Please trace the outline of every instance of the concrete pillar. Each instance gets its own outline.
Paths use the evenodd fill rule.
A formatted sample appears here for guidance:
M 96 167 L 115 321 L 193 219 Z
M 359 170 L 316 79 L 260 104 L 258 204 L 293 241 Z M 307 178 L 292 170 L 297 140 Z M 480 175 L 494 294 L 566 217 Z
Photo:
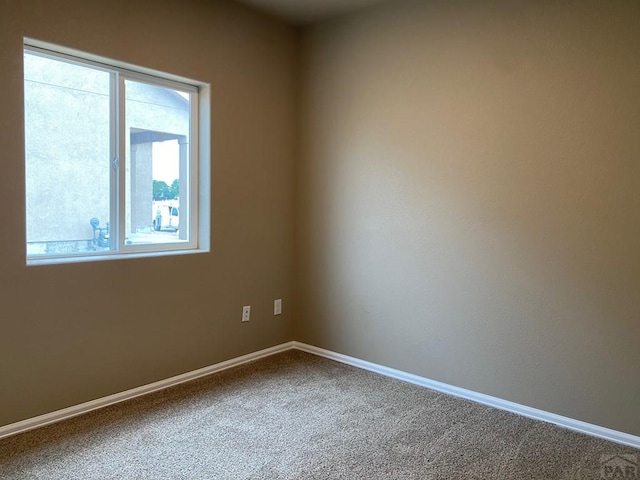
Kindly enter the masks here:
M 190 207 L 188 173 L 189 175 L 188 164 L 189 148 L 187 136 L 181 136 L 178 138 L 179 148 L 179 197 L 180 219 L 179 238 L 183 240 L 187 240 L 189 231 L 189 216 L 187 213 Z
M 131 216 L 130 233 L 135 233 L 138 231 L 145 231 L 150 228 L 152 219 L 153 182 L 152 173 L 152 142 L 131 144 Z

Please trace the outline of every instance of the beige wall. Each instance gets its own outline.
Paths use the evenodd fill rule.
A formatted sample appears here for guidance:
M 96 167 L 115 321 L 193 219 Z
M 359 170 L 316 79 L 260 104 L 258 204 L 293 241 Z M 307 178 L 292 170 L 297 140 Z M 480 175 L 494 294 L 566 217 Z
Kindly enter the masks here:
M 448 383 L 640 436 L 640 335 L 640 133 L 640 2 L 533 1 L 529 2 L 441 1 L 399 1 L 306 30 L 302 44 L 302 131 L 297 179 L 298 281 L 295 339 Z
M 296 124 L 295 99 L 297 33 L 293 30 L 231 2 L 190 0 L 85 2 L 80 0 L 48 1 L 0 1 L 0 179 L 1 228 L 0 247 L 0 426 L 5 424 L 128 389 L 291 340 L 293 249 L 293 168 Z M 210 254 L 92 263 L 25 267 L 25 250 L 22 67 L 22 36 L 38 39 L 210 83 L 212 102 L 212 241 Z M 240 323 L 242 305 L 252 304 L 252 322 Z M 274 298 L 284 299 L 283 316 L 272 317 Z
M 639 435 L 640 305 L 640 204 L 639 121 L 640 39 L 638 2 L 490 2 L 400 1 L 305 30 L 300 53 L 295 31 L 228 1 L 0 1 L 0 161 L 2 228 L 0 236 L 0 425 L 100 397 L 294 339 L 567 416 Z M 212 250 L 210 254 L 26 268 L 25 261 L 22 120 L 22 36 L 31 37 L 211 83 L 212 87 Z M 284 316 L 271 317 L 273 298 L 284 298 Z M 240 323 L 240 307 L 252 304 L 252 322 Z M 297 281 L 295 326 L 292 316 L 294 263 Z

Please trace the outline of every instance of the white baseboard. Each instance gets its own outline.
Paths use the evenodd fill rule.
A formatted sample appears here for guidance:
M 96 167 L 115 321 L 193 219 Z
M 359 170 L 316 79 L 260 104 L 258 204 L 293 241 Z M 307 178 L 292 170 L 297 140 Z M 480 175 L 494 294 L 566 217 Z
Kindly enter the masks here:
M 293 342 L 289 342 L 225 361 L 163 380 L 87 402 L 4 426 L 0 426 L 0 439 L 67 419 L 101 408 L 164 389 L 237 366 L 293 348 Z
M 505 400 L 422 377 L 380 365 L 299 342 L 293 342 L 293 348 L 390 377 L 421 386 L 447 394 L 466 399 L 485 405 L 556 425 L 592 436 L 640 449 L 640 437 L 611 429 L 595 425 Z
M 451 385 L 422 377 L 303 343 L 292 341 L 212 365 L 163 380 L 98 399 L 0 427 L 0 439 L 74 417 L 85 413 L 209 375 L 252 361 L 291 349 L 295 349 L 323 357 L 437 391 L 476 402 L 482 404 L 553 424 L 599 438 L 640 449 L 640 437 L 566 417 Z

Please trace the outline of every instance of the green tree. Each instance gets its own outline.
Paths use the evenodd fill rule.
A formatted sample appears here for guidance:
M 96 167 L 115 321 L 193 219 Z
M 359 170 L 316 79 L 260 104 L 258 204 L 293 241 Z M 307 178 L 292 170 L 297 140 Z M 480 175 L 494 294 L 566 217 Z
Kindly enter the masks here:
M 153 180 L 153 200 L 165 200 L 171 198 L 170 188 L 167 183 L 163 181 Z
M 179 196 L 179 180 L 175 179 L 169 188 L 170 198 L 173 199 L 177 199 Z

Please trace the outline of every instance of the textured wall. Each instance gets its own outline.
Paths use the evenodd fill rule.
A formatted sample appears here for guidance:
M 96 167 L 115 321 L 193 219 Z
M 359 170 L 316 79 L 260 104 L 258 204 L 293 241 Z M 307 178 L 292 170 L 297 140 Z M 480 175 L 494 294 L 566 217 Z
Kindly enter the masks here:
M 640 436 L 639 398 L 640 342 L 637 325 L 640 318 L 640 134 L 640 38 L 638 2 L 497 2 L 401 1 L 316 26 L 304 33 L 302 44 L 302 126 L 300 163 L 297 172 L 298 299 L 296 339 L 452 384 Z
M 233 2 L 186 0 L 145 1 L 0 1 L 0 146 L 1 209 L 0 258 L 0 421 L 2 425 L 165 378 L 293 339 L 291 321 L 293 254 L 293 174 L 295 121 L 296 32 Z M 212 177 L 211 254 L 30 267 L 25 266 L 25 249 L 22 44 L 23 35 L 210 83 L 212 102 Z M 240 323 L 242 305 L 252 304 L 252 322 Z M 284 298 L 283 316 L 272 317 L 274 298 Z

